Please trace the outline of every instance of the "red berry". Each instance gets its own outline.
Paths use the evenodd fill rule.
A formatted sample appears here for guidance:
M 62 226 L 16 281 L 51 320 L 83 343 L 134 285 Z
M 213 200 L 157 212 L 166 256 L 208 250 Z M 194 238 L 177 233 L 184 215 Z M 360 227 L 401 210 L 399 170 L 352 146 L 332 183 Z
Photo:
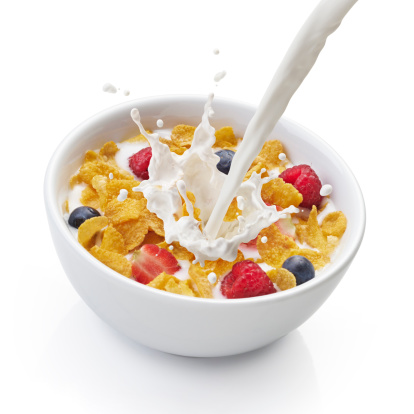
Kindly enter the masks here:
M 228 297 L 226 298 L 231 298 L 232 292 L 232 287 L 236 279 L 236 276 L 231 272 L 224 277 L 224 278 L 221 283 L 220 289 L 223 296 Z
M 175 257 L 169 251 L 154 244 L 147 244 L 142 246 L 140 250 L 134 253 L 132 264 L 132 275 L 136 281 L 143 284 L 147 284 L 153 280 L 157 276 L 163 272 L 172 275 L 180 269 L 180 267 Z
M 236 263 L 233 267 L 231 272 L 225 276 L 221 283 L 221 291 L 224 296 L 230 299 L 254 297 L 275 293 L 277 292 L 272 282 L 264 271 L 255 263 L 249 260 L 246 260 Z
M 256 247 L 257 243 L 257 237 L 255 237 L 255 238 L 249 241 L 250 242 L 242 243 L 242 244 L 247 247 Z
M 311 209 L 314 204 L 317 208 L 320 205 L 322 198 L 320 191 L 322 187 L 321 181 L 313 169 L 308 165 L 302 164 L 289 168 L 282 172 L 279 176 L 281 178 L 287 183 L 291 184 L 303 195 L 303 200 L 300 206 L 302 207 Z
M 147 180 L 149 178 L 148 169 L 149 164 L 152 156 L 152 151 L 151 147 L 147 147 L 132 155 L 129 159 L 129 166 L 135 175 L 139 178 L 143 180 Z

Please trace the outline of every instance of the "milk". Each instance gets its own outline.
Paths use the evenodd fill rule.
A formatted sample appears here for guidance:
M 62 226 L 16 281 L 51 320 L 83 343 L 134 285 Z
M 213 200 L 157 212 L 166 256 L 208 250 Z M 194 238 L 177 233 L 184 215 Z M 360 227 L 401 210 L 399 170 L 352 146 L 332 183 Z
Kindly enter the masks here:
M 242 182 L 245 175 L 253 161 L 259 153 L 264 143 L 284 112 L 291 98 L 313 66 L 329 35 L 338 28 L 343 18 L 356 2 L 358 0 L 322 0 L 316 7 L 298 33 L 277 70 L 261 101 L 255 114 L 248 125 L 242 142 L 233 159 L 231 168 L 220 194 L 215 207 L 206 226 L 205 231 L 209 238 L 215 238 L 228 207 L 235 196 L 238 189 Z
M 285 110 L 291 98 L 313 66 L 329 35 L 337 29 L 346 14 L 358 0 L 322 0 L 309 17 L 295 38 L 274 76 L 245 132 L 243 140 L 236 153 L 228 177 L 215 168 L 220 158 L 215 155 L 212 147 L 215 141 L 214 129 L 209 122 L 209 117 L 212 113 L 211 104 L 214 95 L 210 95 L 204 109 L 202 120 L 195 132 L 191 148 L 181 155 L 170 152 L 168 146 L 160 142 L 157 134 L 147 134 L 141 123 L 138 109 L 131 110 L 131 116 L 151 145 L 153 153 L 149 167 L 149 179 L 142 182 L 134 191 L 142 191 L 147 201 L 147 208 L 164 221 L 165 239 L 168 244 L 177 241 L 195 255 L 195 262 L 199 262 L 203 265 L 205 260 L 216 260 L 220 258 L 231 262 L 235 259 L 240 244 L 254 239 L 260 231 L 288 214 L 300 211 L 293 206 L 278 212 L 274 206 L 266 206 L 261 197 L 261 186 L 272 178 L 261 179 L 261 174 L 253 173 L 250 179 L 243 182 L 246 173 L 273 129 Z M 222 222 L 232 200 L 236 197 L 242 212 L 235 222 Z M 189 190 L 196 196 L 196 207 L 200 209 L 201 222 L 194 217 L 194 210 L 186 194 Z M 186 202 L 188 216 L 182 216 L 182 199 Z M 224 71 L 216 75 L 217 82 L 225 75 Z
M 142 192 L 147 200 L 147 208 L 164 221 L 165 241 L 170 244 L 175 240 L 194 254 L 196 263 L 204 264 L 205 260 L 216 260 L 220 258 L 229 261 L 235 260 L 239 245 L 255 238 L 260 231 L 288 214 L 300 211 L 293 206 L 278 212 L 275 206 L 266 206 L 261 197 L 261 189 L 263 184 L 269 181 L 271 177 L 261 178 L 261 174 L 253 173 L 250 179 L 241 184 L 237 191 L 237 200 L 241 213 L 235 221 L 221 223 L 217 237 L 213 239 L 208 238 L 203 230 L 209 219 L 226 176 L 216 168 L 219 159 L 212 147 L 215 141 L 215 130 L 210 124 L 209 119 L 213 95 L 210 95 L 204 109 L 201 123 L 196 129 L 191 147 L 182 156 L 171 152 L 168 146 L 160 142 L 158 134 L 148 134 L 140 121 L 139 111 L 135 108 L 131 112 L 132 118 L 151 145 L 153 154 L 149 167 L 149 179 L 142 182 L 132 190 Z M 195 207 L 200 209 L 200 222 L 194 215 L 194 209 L 187 195 L 188 191 L 192 192 L 196 199 Z M 183 216 L 182 198 L 185 202 L 188 215 Z

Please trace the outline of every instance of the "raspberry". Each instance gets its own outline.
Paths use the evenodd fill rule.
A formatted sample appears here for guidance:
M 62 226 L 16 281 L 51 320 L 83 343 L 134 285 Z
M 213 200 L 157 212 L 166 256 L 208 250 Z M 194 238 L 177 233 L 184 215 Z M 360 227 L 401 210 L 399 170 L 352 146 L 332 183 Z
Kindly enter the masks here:
M 288 183 L 292 184 L 303 196 L 303 200 L 300 206 L 302 207 L 311 209 L 314 204 L 317 208 L 320 205 L 322 198 L 320 191 L 322 187 L 321 181 L 315 172 L 309 165 L 302 164 L 287 169 L 278 176 Z
M 272 282 L 264 271 L 255 263 L 249 260 L 245 260 L 237 263 L 233 267 L 231 272 L 227 274 L 221 283 L 221 291 L 224 296 L 230 299 L 254 297 L 275 293 L 277 292 Z
M 129 159 L 129 166 L 135 175 L 142 180 L 146 180 L 149 178 L 148 169 L 149 164 L 152 156 L 152 151 L 151 147 L 147 147 L 132 155 Z

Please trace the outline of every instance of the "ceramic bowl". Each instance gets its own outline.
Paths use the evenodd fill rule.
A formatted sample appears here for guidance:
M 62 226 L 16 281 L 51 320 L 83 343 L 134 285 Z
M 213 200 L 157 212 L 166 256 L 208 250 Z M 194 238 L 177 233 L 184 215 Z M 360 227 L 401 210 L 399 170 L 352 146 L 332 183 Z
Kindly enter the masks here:
M 318 173 L 322 182 L 333 185 L 332 199 L 337 208 L 343 211 L 348 219 L 348 226 L 333 262 L 316 278 L 293 289 L 266 296 L 245 299 L 219 300 L 193 298 L 156 290 L 122 276 L 99 262 L 82 247 L 73 236 L 63 217 L 62 206 L 66 198 L 69 179 L 81 164 L 85 151 L 98 148 L 110 139 L 116 142 L 138 134 L 138 130 L 130 115 L 130 110 L 135 107 L 139 109 L 143 125 L 148 129 L 156 129 L 156 120 L 162 119 L 166 128 L 182 123 L 196 125 L 200 123 L 206 96 L 160 96 L 126 102 L 103 111 L 85 121 L 71 132 L 59 145 L 50 161 L 45 178 L 44 191 L 46 209 L 51 232 L 57 253 L 68 278 L 79 295 L 96 314 L 114 328 L 141 344 L 162 351 L 185 356 L 212 357 L 239 354 L 262 347 L 280 338 L 301 325 L 323 304 L 341 280 L 356 254 L 362 240 L 365 226 L 365 210 L 363 198 L 358 184 L 351 171 L 340 157 L 327 143 L 305 128 L 287 119 L 280 120 L 268 139 L 281 139 L 289 157 L 295 164 L 304 163 L 312 165 Z M 210 122 L 215 128 L 232 125 L 237 135 L 242 135 L 255 110 L 253 106 L 225 99 L 215 98 L 213 102 L 214 115 Z

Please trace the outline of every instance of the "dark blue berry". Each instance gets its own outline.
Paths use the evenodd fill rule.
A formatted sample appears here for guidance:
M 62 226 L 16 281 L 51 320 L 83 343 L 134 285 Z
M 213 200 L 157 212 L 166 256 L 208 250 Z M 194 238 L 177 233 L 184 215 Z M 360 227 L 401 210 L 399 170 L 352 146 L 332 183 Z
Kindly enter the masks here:
M 282 267 L 289 271 L 295 276 L 297 285 L 307 282 L 315 276 L 315 270 L 313 265 L 308 259 L 303 256 L 299 255 L 295 255 L 290 257 L 283 263 Z
M 217 169 L 223 173 L 227 175 L 229 172 L 231 165 L 235 152 L 230 150 L 221 150 L 215 153 L 215 154 L 219 156 L 220 160 L 218 164 L 217 165 Z
M 69 217 L 69 218 L 68 222 L 70 226 L 77 228 L 83 223 L 87 220 L 94 217 L 100 216 L 100 213 L 95 209 L 91 207 L 85 206 L 80 206 L 73 210 Z

